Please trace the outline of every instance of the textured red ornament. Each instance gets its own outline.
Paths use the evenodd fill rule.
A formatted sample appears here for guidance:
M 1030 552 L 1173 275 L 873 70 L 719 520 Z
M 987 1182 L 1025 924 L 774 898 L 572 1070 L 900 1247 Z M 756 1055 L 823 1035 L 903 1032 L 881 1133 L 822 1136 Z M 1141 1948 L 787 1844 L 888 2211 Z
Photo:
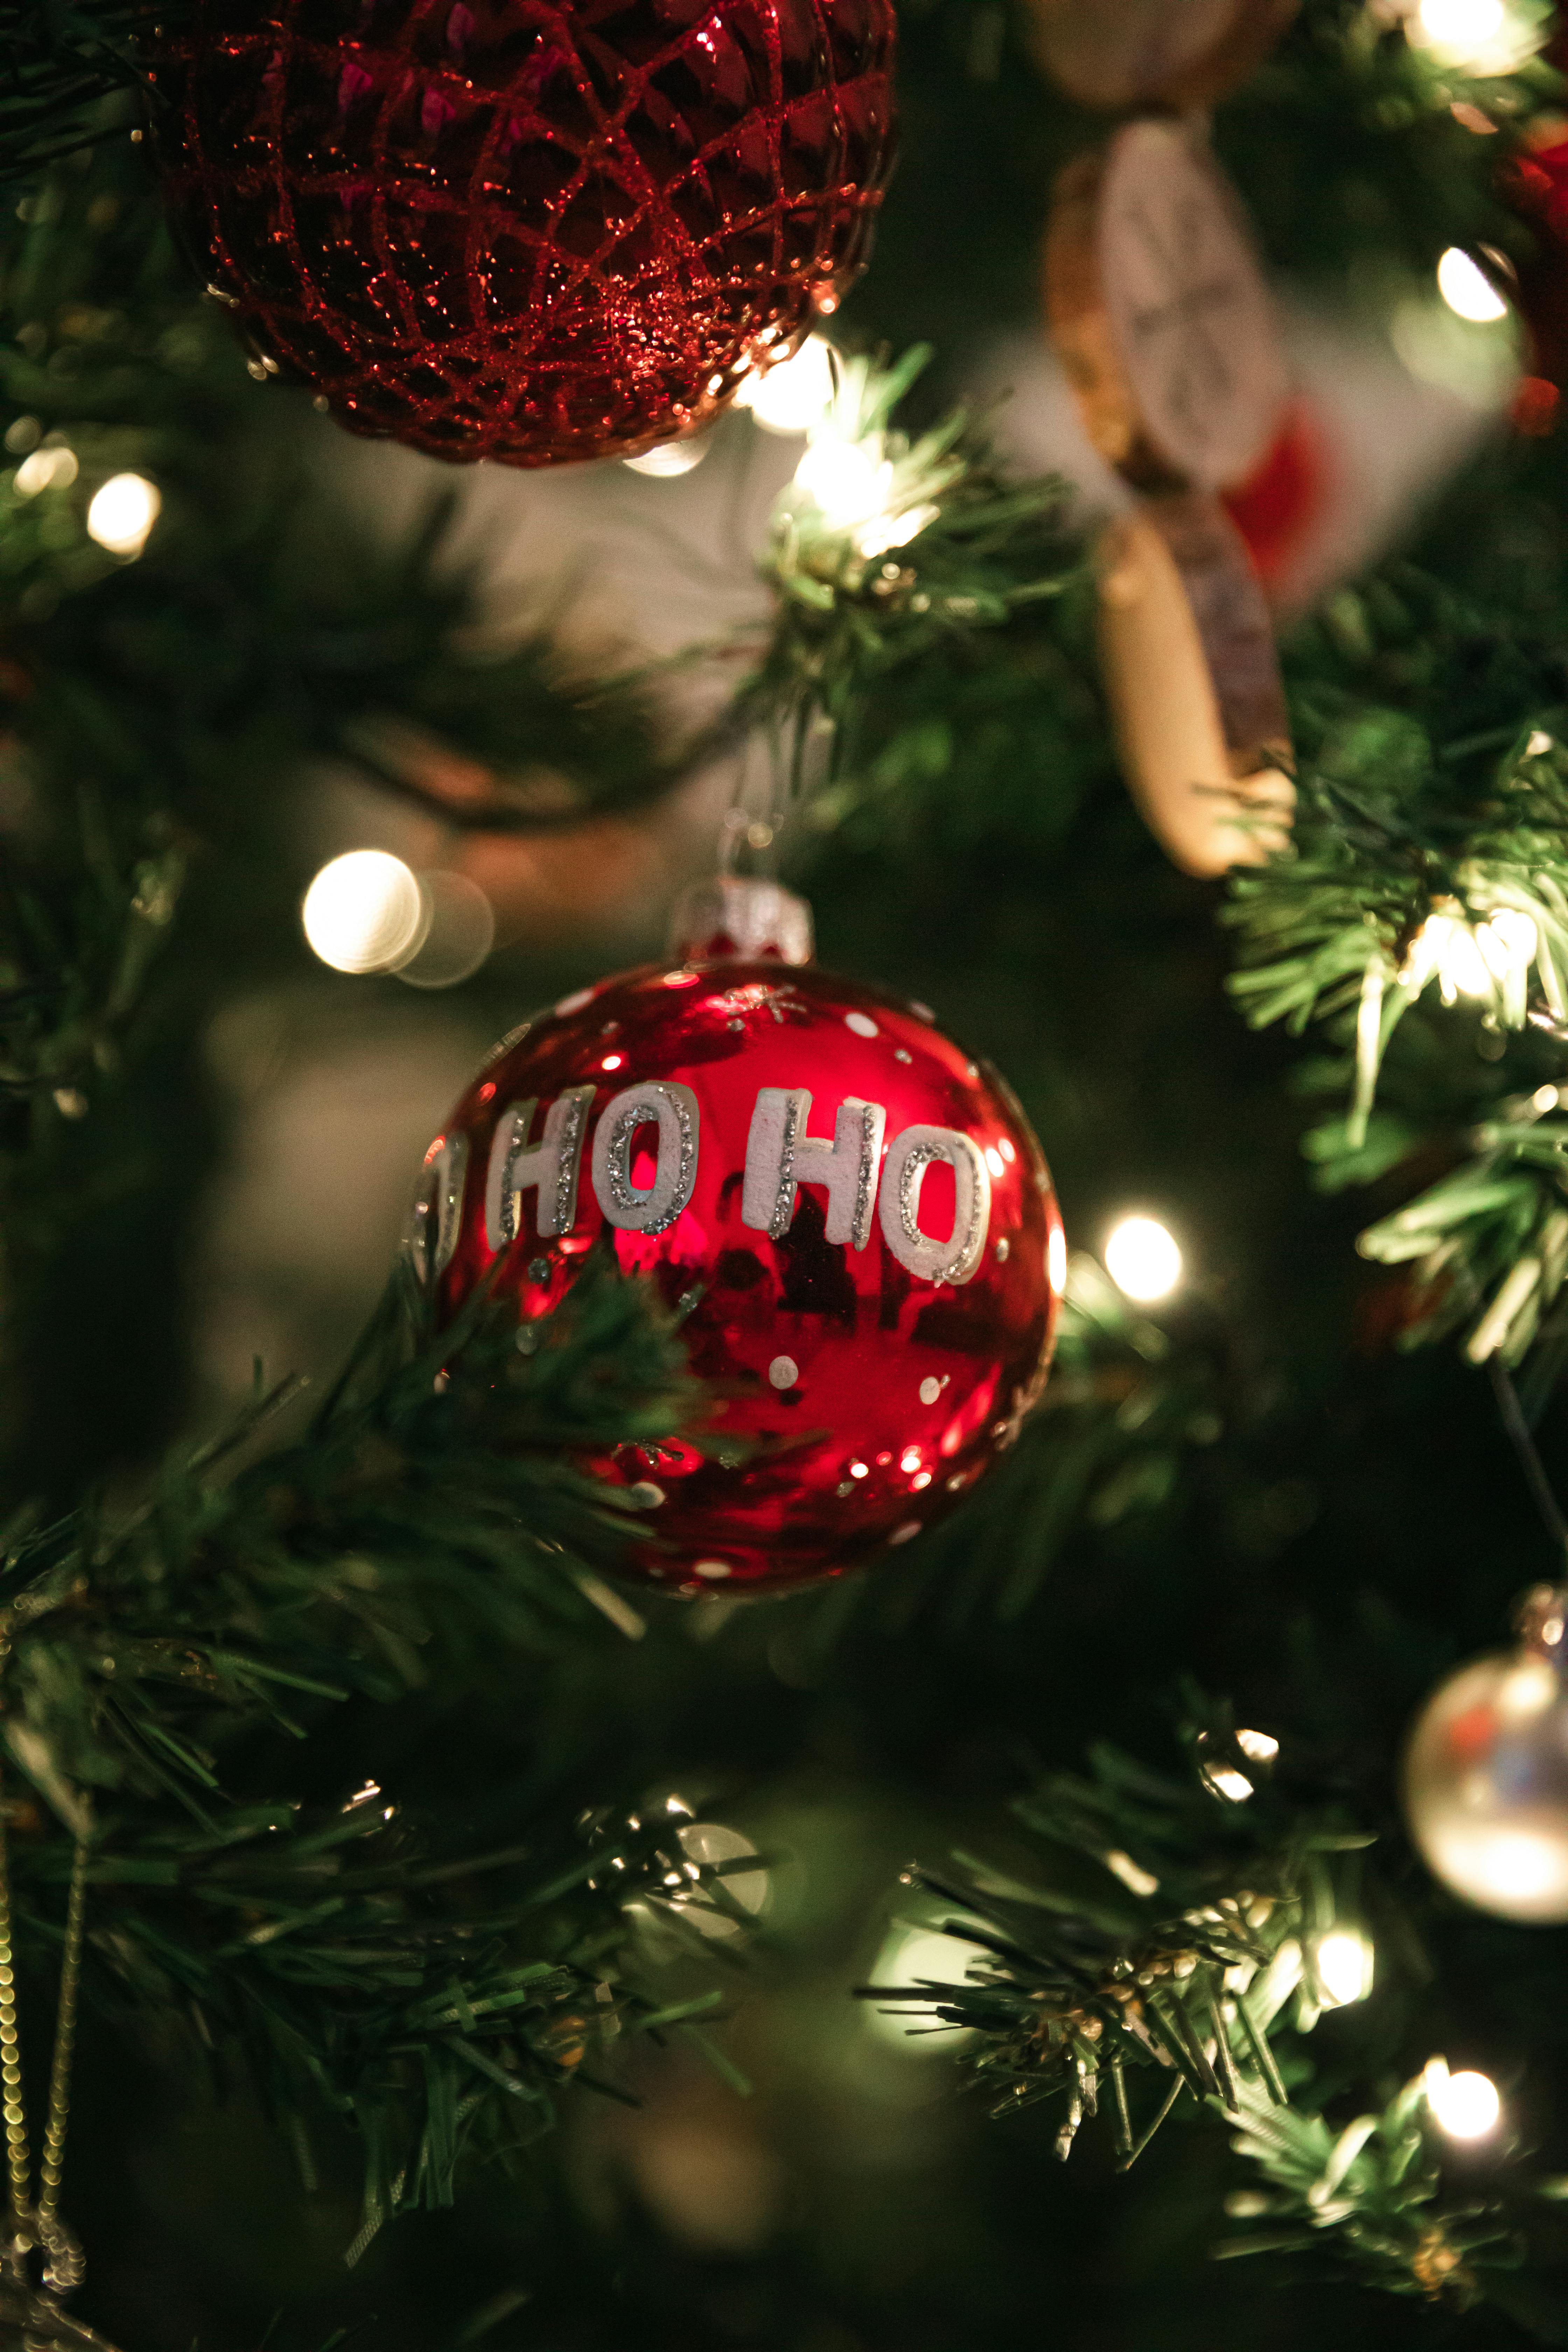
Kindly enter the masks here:
M 448 1318 L 504 1252 L 500 1282 L 526 1320 L 559 1303 L 591 1253 L 609 1250 L 625 1272 L 650 1276 L 668 1304 L 695 1298 L 684 1326 L 694 1370 L 716 1389 L 715 1457 L 685 1444 L 622 1452 L 596 1468 L 646 1507 L 647 1535 L 631 1555 L 631 1570 L 681 1591 L 780 1590 L 861 1563 L 951 1509 L 1011 1440 L 1045 1380 L 1064 1266 L 1060 1223 L 1040 1147 L 1005 1084 L 939 1034 L 926 1012 L 820 970 L 760 958 L 651 968 L 605 982 L 519 1031 L 499 1051 L 430 1150 L 415 1226 Z M 800 1088 L 812 1097 L 781 1150 L 780 1101 Z M 614 1220 L 653 1219 L 643 1232 Z
M 155 64 L 155 128 L 175 220 L 215 292 L 234 308 L 262 363 L 319 389 L 346 425 L 446 457 L 534 466 L 637 451 L 708 421 L 755 364 L 784 356 L 862 268 L 891 153 L 892 0 L 196 0 L 190 28 L 165 43 Z

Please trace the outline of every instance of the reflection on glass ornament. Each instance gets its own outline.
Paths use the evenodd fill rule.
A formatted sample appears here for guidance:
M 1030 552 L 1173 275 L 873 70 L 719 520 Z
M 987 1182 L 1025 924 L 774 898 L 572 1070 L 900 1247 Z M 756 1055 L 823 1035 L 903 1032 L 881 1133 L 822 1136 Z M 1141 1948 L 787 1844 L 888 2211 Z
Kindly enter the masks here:
M 133 557 L 141 552 L 161 512 L 162 496 L 154 484 L 136 473 L 121 473 L 106 481 L 94 495 L 88 510 L 87 527 L 89 537 L 110 552 Z M 51 482 L 74 478 L 75 461 L 71 459 L 70 475 L 63 477 L 58 469 L 51 471 Z
M 736 397 L 735 405 L 750 412 L 757 424 L 770 433 L 782 436 L 808 433 L 822 424 L 833 403 L 835 389 L 835 363 L 832 347 L 822 336 L 811 335 L 793 356 L 758 372 L 745 381 Z
M 1411 1833 L 1429 1868 L 1453 1891 L 1482 1910 L 1522 1922 L 1568 1921 L 1568 1696 L 1563 1679 L 1564 1593 L 1544 1586 L 1530 1595 L 1521 1614 L 1523 1641 L 1516 1652 L 1489 1656 L 1462 1668 L 1441 1685 L 1416 1718 L 1403 1766 L 1405 1805 Z
M 711 443 L 707 432 L 660 443 L 639 456 L 628 457 L 622 461 L 628 470 L 650 478 L 660 479 L 679 478 L 695 470 L 708 455 Z
M 1142 1214 L 1121 1219 L 1107 1238 L 1103 1255 L 1108 1273 L 1125 1296 L 1138 1303 L 1152 1303 L 1170 1296 L 1177 1287 L 1183 1273 L 1183 1255 L 1172 1234 L 1159 1221 Z
M 1438 289 L 1448 309 L 1462 320 L 1478 324 L 1496 323 L 1507 315 L 1507 304 L 1489 279 L 1472 258 L 1459 247 L 1448 247 L 1439 259 L 1436 273 Z
M 940 1034 L 927 1011 L 783 955 L 809 951 L 806 911 L 776 884 L 729 880 L 697 892 L 672 964 L 648 967 L 578 992 L 505 1040 L 429 1150 L 410 1229 L 410 1251 L 447 1320 L 480 1282 L 493 1282 L 527 1325 L 562 1302 L 591 1253 L 649 1280 L 681 1319 L 692 1369 L 710 1388 L 702 1442 L 621 1446 L 592 1465 L 641 1516 L 625 1570 L 687 1595 L 782 1589 L 862 1563 L 952 1509 L 1015 1435 L 1043 1386 L 1058 1302 L 1056 1202 L 1039 1146 L 1006 1086 Z M 752 895 L 788 914 L 767 941 L 732 902 Z

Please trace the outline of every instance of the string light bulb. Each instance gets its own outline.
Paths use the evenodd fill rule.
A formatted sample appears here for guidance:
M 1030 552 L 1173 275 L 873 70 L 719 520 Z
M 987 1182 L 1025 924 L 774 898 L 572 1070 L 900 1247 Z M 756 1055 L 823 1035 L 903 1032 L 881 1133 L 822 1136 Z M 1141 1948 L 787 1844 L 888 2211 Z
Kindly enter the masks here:
M 1429 915 L 1413 940 L 1399 976 L 1399 985 L 1412 995 L 1419 994 L 1436 977 L 1445 1004 L 1453 1005 L 1460 996 L 1480 1001 L 1521 985 L 1539 954 L 1540 934 L 1533 919 L 1520 909 L 1505 907 L 1477 921 L 1470 921 L 1456 901 L 1445 901 Z
M 794 487 L 811 499 L 830 529 L 850 533 L 857 552 L 867 561 L 905 545 L 939 515 L 940 508 L 931 500 L 918 500 L 905 507 L 899 502 L 893 462 L 884 455 L 880 435 L 850 441 L 826 425 L 815 433 L 795 471 Z
M 1324 2010 L 1348 2006 L 1367 1997 L 1373 1990 L 1374 1979 L 1374 1951 L 1370 1940 L 1356 1930 L 1339 1927 L 1322 1937 L 1317 1943 L 1313 1956 Z
M 781 436 L 809 433 L 821 425 L 832 404 L 835 390 L 835 371 L 832 347 L 820 336 L 811 335 L 793 356 L 747 378 L 736 396 L 734 406 L 748 411 L 763 431 Z
M 139 556 L 158 519 L 163 503 L 156 485 L 139 474 L 126 472 L 109 478 L 95 494 L 88 509 L 87 528 L 89 536 L 109 552 L 131 557 Z
M 963 1985 L 970 1961 L 983 1955 L 983 1949 L 935 1927 L 900 1922 L 891 1928 L 873 1970 L 874 1981 L 889 1987 L 889 1994 L 928 1985 Z M 929 2011 L 867 2004 L 868 2026 L 877 2039 L 911 2054 L 963 2049 L 976 2038 L 974 2029 L 947 2026 Z
M 1139 1214 L 1121 1218 L 1108 1235 L 1104 1249 L 1104 1264 L 1113 1281 L 1125 1296 L 1140 1304 L 1152 1303 L 1172 1295 L 1181 1281 L 1184 1263 L 1180 1248 L 1167 1228 L 1153 1217 Z
M 1502 29 L 1506 16 L 1504 0 L 1421 0 L 1415 13 L 1418 33 L 1426 44 L 1463 58 L 1483 50 Z
M 1406 24 L 1407 37 L 1442 66 L 1456 68 L 1479 79 L 1514 73 L 1542 47 L 1546 12 L 1511 0 L 1419 0 Z
M 384 851 L 353 851 L 331 860 L 314 877 L 302 906 L 302 922 L 308 942 L 321 960 L 334 970 L 355 975 L 395 975 L 411 986 L 434 990 L 451 987 L 470 977 L 489 957 L 495 941 L 494 912 L 485 893 L 463 874 L 439 870 L 416 875 L 404 861 Z
M 362 849 L 337 856 L 317 872 L 303 902 L 302 921 L 307 941 L 320 960 L 336 971 L 354 975 L 394 971 L 418 950 L 430 914 L 416 875 L 404 861 L 385 852 Z
M 1422 2076 L 1423 2092 L 1434 2120 L 1449 2137 L 1465 2143 L 1483 2139 L 1495 2130 L 1501 2117 L 1501 2100 L 1496 2086 L 1487 2075 L 1472 2069 L 1451 2074 L 1446 2060 L 1438 2056 L 1429 2060 Z
M 1470 256 L 1458 247 L 1450 247 L 1441 255 L 1436 270 L 1437 289 L 1449 310 L 1468 323 L 1493 324 L 1506 317 L 1509 307 L 1494 285 Z

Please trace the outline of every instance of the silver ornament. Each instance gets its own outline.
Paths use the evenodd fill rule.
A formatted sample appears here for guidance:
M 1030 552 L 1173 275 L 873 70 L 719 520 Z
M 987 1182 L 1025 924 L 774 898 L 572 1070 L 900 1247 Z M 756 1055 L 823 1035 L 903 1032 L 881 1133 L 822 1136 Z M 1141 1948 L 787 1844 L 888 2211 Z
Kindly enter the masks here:
M 1568 1591 L 1542 1586 L 1529 1595 L 1521 1611 L 1521 1645 L 1512 1653 L 1489 1655 L 1460 1669 L 1437 1687 L 1415 1722 L 1404 1761 L 1404 1799 L 1410 1832 L 1428 1866 L 1454 1892 L 1480 1909 L 1513 1920 L 1544 1923 L 1568 1920 Z

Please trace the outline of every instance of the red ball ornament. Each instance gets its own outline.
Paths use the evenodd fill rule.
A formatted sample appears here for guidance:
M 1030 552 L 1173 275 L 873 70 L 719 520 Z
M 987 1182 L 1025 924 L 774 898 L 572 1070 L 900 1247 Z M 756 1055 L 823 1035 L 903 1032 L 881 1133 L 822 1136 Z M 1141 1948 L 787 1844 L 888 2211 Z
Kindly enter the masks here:
M 715 1454 L 684 1443 L 621 1450 L 595 1468 L 646 1510 L 647 1535 L 630 1551 L 629 1571 L 682 1592 L 781 1591 L 862 1563 L 952 1509 L 1014 1437 L 1043 1385 L 1066 1265 L 1060 1222 L 1040 1146 L 1005 1083 L 939 1033 L 927 1009 L 775 954 L 723 955 L 642 969 L 584 990 L 505 1040 L 427 1153 L 411 1244 L 445 1321 L 501 1258 L 499 1284 L 525 1322 L 560 1303 L 591 1254 L 608 1252 L 625 1273 L 649 1276 L 668 1305 L 693 1300 L 683 1325 L 693 1370 L 713 1387 Z
M 215 294 L 232 307 L 263 369 L 313 385 L 349 428 L 463 461 L 487 457 L 526 467 L 637 452 L 708 422 L 755 367 L 786 355 L 862 268 L 891 153 L 892 0 L 196 0 L 187 28 L 165 39 L 154 65 L 154 126 L 174 217 Z

